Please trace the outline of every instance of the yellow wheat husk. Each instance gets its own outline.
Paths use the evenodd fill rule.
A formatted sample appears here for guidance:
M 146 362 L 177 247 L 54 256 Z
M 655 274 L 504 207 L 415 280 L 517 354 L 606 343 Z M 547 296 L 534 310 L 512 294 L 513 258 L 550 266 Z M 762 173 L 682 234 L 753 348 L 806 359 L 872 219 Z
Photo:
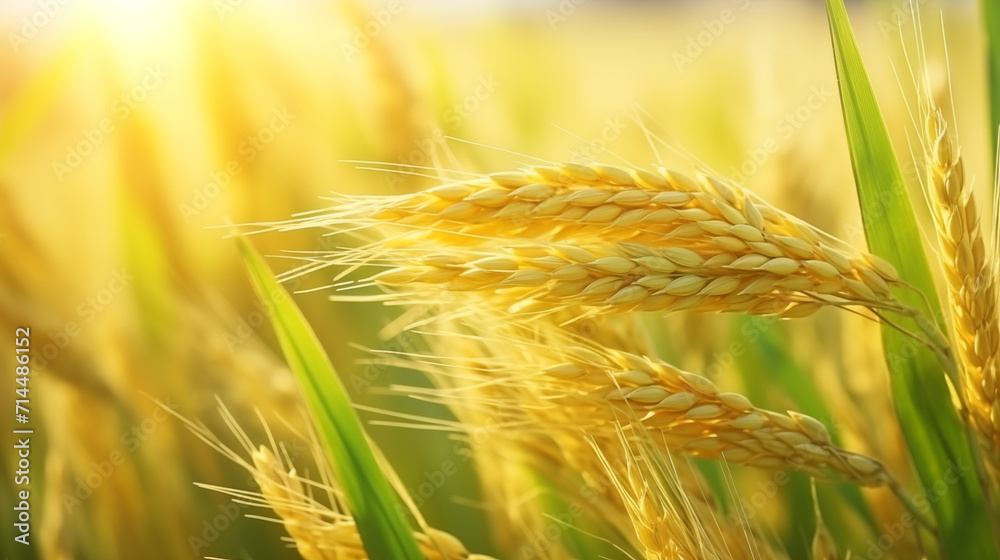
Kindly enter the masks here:
M 594 440 L 594 452 L 607 473 L 615 490 L 620 496 L 627 514 L 634 526 L 637 548 L 646 560 L 663 560 L 677 558 L 693 558 L 709 560 L 770 559 L 786 558 L 785 554 L 774 549 L 747 520 L 731 516 L 723 516 L 705 496 L 705 483 L 691 480 L 697 472 L 689 465 L 676 463 L 672 457 L 661 454 L 649 436 L 634 438 L 627 436 L 625 429 L 618 429 L 618 440 L 600 445 Z
M 684 462 L 661 473 L 647 472 L 626 454 L 633 447 L 650 446 L 653 432 L 636 423 L 624 430 L 611 415 L 598 425 L 580 421 L 574 407 L 552 406 L 547 395 L 534 384 L 519 378 L 497 383 L 504 374 L 496 365 L 522 357 L 505 349 L 510 341 L 457 334 L 453 336 L 428 337 L 432 350 L 447 353 L 448 368 L 434 367 L 434 357 L 412 355 L 434 379 L 438 389 L 428 390 L 421 396 L 447 403 L 469 432 L 469 443 L 487 495 L 497 510 L 507 516 L 502 526 L 522 527 L 521 534 L 508 537 L 518 544 L 511 549 L 563 556 L 558 543 L 529 537 L 542 534 L 552 521 L 538 515 L 535 502 L 526 497 L 538 492 L 538 483 L 525 478 L 526 472 L 549 481 L 569 505 L 606 527 L 613 528 L 639 553 L 653 559 L 649 542 L 676 542 L 682 549 L 702 551 L 691 558 L 781 558 L 746 520 L 724 515 L 697 470 Z M 627 323 L 617 318 L 610 322 L 574 322 L 568 327 L 596 340 L 642 349 L 642 341 L 625 338 L 631 332 Z M 669 484 L 670 493 L 659 493 L 654 487 L 645 492 L 637 486 L 644 475 L 650 484 Z M 641 464 L 664 462 L 668 456 L 653 446 Z M 459 323 L 444 318 L 442 328 L 462 331 Z M 633 506 L 638 500 L 644 504 L 637 512 Z
M 272 510 L 289 535 L 289 539 L 304 560 L 367 560 L 368 556 L 353 518 L 345 505 L 339 486 L 324 458 L 321 446 L 313 434 L 308 446 L 319 469 L 320 480 L 302 478 L 292 464 L 288 450 L 283 443 L 279 445 L 265 422 L 264 427 L 272 447 L 254 445 L 251 439 L 228 410 L 220 403 L 219 412 L 245 452 L 240 453 L 227 446 L 218 436 L 202 425 L 180 416 L 174 410 L 166 410 L 182 421 L 200 439 L 249 472 L 258 486 L 259 492 L 202 484 L 198 486 L 230 495 L 239 505 Z M 413 513 L 423 527 L 413 533 L 420 550 L 426 560 L 495 560 L 487 556 L 470 553 L 456 537 L 423 524 L 421 515 L 414 509 Z M 398 483 L 393 472 L 389 471 L 390 480 Z
M 817 229 L 773 207 L 733 183 L 702 174 L 695 179 L 676 171 L 565 163 L 475 177 L 407 195 L 378 197 L 341 197 L 333 210 L 315 212 L 287 223 L 267 225 L 274 229 L 326 228 L 335 231 L 377 231 L 381 239 L 362 247 L 305 256 L 310 262 L 291 274 L 302 274 L 333 265 L 384 268 L 368 280 L 386 287 L 433 285 L 456 291 L 473 291 L 501 296 L 513 312 L 580 306 L 603 312 L 700 310 L 804 316 L 827 304 L 901 310 L 890 289 L 900 281 L 892 265 L 873 255 L 861 253 Z
M 941 264 L 947 281 L 956 352 L 961 366 L 959 390 L 963 395 L 969 421 L 993 473 L 994 482 L 1000 481 L 1000 401 L 997 394 L 997 368 L 1000 349 L 997 310 L 997 277 L 996 262 L 988 259 L 980 224 L 980 216 L 972 186 L 965 178 L 961 149 L 940 108 L 935 106 L 928 95 L 922 104 L 923 136 L 927 195 L 931 206 L 940 250 Z
M 562 535 L 576 530 L 589 519 L 599 520 L 602 526 L 626 537 L 632 533 L 631 522 L 617 512 L 623 510 L 601 490 L 606 486 L 590 475 L 597 471 L 585 469 L 566 452 L 577 441 L 581 447 L 588 447 L 578 432 L 568 439 L 561 433 L 541 427 L 522 411 L 524 406 L 531 406 L 521 388 L 503 383 L 481 383 L 475 373 L 490 369 L 495 359 L 495 347 L 480 339 L 461 336 L 452 338 L 426 337 L 433 352 L 449 356 L 452 367 L 448 372 L 427 369 L 437 387 L 422 397 L 444 401 L 458 420 L 458 424 L 444 423 L 457 432 L 458 454 L 472 461 L 481 480 L 484 503 L 491 520 L 490 529 L 496 543 L 512 557 L 574 558 L 563 543 Z M 566 508 L 549 509 L 550 492 L 558 493 L 556 498 L 565 502 Z M 448 324 L 450 329 L 461 327 L 445 319 L 435 319 L 435 325 Z M 452 391 L 461 391 L 463 399 L 451 399 L 443 395 Z M 573 527 L 563 525 L 568 508 L 575 512 L 568 517 Z M 563 521 L 554 521 L 546 513 L 563 514 Z M 412 368 L 411 355 L 398 363 Z M 543 481 L 547 481 L 551 488 L 545 491 Z
M 467 249 L 463 247 L 418 246 L 382 251 L 379 259 L 394 267 L 371 278 L 381 286 L 412 289 L 428 283 L 453 291 L 472 291 L 496 295 L 514 312 L 533 312 L 581 306 L 595 313 L 623 313 L 633 311 L 690 311 L 737 312 L 752 314 L 780 314 L 787 317 L 801 317 L 813 313 L 826 304 L 869 304 L 874 307 L 891 306 L 891 293 L 886 282 L 877 282 L 877 293 L 862 282 L 846 279 L 827 263 L 816 260 L 797 261 L 787 257 L 768 258 L 761 255 L 717 254 L 707 259 L 685 246 L 654 249 L 638 243 L 617 243 L 500 245 L 491 243 Z
M 253 452 L 253 476 L 267 505 L 278 515 L 304 560 L 367 560 L 368 556 L 353 520 L 348 513 L 336 511 L 312 498 L 294 469 L 283 464 L 269 448 L 262 446 Z M 458 539 L 447 533 L 429 528 L 424 532 L 414 532 L 421 554 L 428 560 L 491 560 L 486 556 L 470 554 Z
M 781 413 L 757 408 L 741 394 L 720 391 L 709 378 L 682 370 L 660 360 L 608 348 L 574 336 L 545 320 L 517 321 L 508 316 L 492 313 L 487 309 L 468 311 L 473 305 L 466 305 L 465 336 L 478 337 L 493 349 L 491 358 L 480 360 L 477 370 L 462 372 L 475 392 L 484 384 L 503 386 L 505 394 L 496 389 L 489 399 L 521 411 L 527 421 L 539 424 L 551 432 L 570 429 L 592 434 L 610 433 L 621 419 L 632 419 L 655 434 L 654 441 L 675 452 L 771 469 L 796 468 L 818 478 L 846 480 L 869 487 L 892 484 L 892 477 L 877 459 L 836 447 L 826 427 L 814 418 L 793 412 Z M 419 356 L 407 365 L 438 377 L 458 374 L 451 356 Z M 442 394 L 443 399 L 473 399 L 477 396 L 460 388 Z M 464 335 L 447 330 L 438 333 L 447 342 Z

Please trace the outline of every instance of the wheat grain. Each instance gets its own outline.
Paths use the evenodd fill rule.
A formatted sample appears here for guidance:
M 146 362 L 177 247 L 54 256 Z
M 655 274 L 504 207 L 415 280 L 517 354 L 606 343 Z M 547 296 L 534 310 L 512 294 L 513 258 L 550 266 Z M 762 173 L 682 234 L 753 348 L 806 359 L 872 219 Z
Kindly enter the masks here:
M 302 478 L 290 464 L 287 450 L 276 443 L 269 427 L 263 424 L 274 449 L 262 445 L 255 447 L 250 438 L 227 408 L 220 401 L 219 412 L 249 458 L 231 448 L 203 424 L 197 424 L 164 406 L 165 410 L 183 422 L 195 436 L 250 473 L 257 485 L 259 492 L 197 483 L 197 486 L 226 494 L 245 506 L 273 510 L 288 533 L 290 540 L 304 560 L 368 560 L 368 555 L 354 520 L 345 505 L 343 495 L 326 460 L 320 442 L 311 434 L 310 448 L 320 472 L 321 482 Z M 469 553 L 462 543 L 451 534 L 425 526 L 418 511 L 412 510 L 424 530 L 413 532 L 420 551 L 426 560 L 495 560 L 487 556 Z M 325 503 L 314 497 L 315 490 L 326 494 Z M 389 471 L 390 479 L 395 480 L 393 472 Z
M 928 97 L 923 104 L 926 190 L 932 209 L 941 255 L 941 262 L 947 282 L 958 357 L 961 364 L 961 387 L 971 423 L 996 477 L 1000 472 L 1000 401 L 997 397 L 997 374 L 1000 331 L 998 331 L 996 270 L 987 261 L 975 194 L 965 179 L 961 150 L 949 129 L 947 122 L 940 108 L 933 106 Z
M 792 412 L 784 414 L 757 408 L 741 394 L 720 392 L 710 380 L 702 376 L 680 370 L 664 362 L 622 352 L 589 348 L 571 348 L 565 353 L 570 360 L 550 366 L 542 371 L 547 376 L 573 382 L 579 391 L 552 399 L 561 405 L 571 407 L 580 418 L 607 418 L 607 407 L 637 415 L 644 427 L 661 432 L 664 446 L 679 452 L 765 468 L 797 468 L 819 478 L 828 478 L 832 472 L 847 480 L 867 486 L 879 486 L 889 483 L 888 473 L 877 460 L 835 447 L 824 424 L 810 417 Z
M 655 435 L 654 439 L 670 451 L 769 469 L 793 468 L 823 479 L 835 478 L 867 486 L 890 485 L 891 477 L 879 460 L 836 447 L 826 427 L 814 418 L 793 412 L 785 414 L 757 408 L 741 394 L 719 391 L 711 380 L 698 374 L 687 372 L 657 359 L 603 347 L 582 338 L 570 336 L 549 321 L 533 320 L 524 322 L 482 309 L 468 314 L 466 328 L 492 348 L 494 358 L 481 364 L 474 389 L 486 383 L 506 387 L 507 395 L 492 393 L 490 403 L 508 398 L 507 407 L 519 410 L 550 432 L 561 429 L 582 430 L 589 434 L 609 433 L 620 419 L 632 418 Z M 422 356 L 409 366 L 440 376 L 454 373 L 454 362 L 446 357 Z M 447 401 L 473 398 L 469 392 L 455 391 L 441 395 Z M 439 333 L 444 340 L 454 340 L 455 332 L 446 330 Z
M 678 246 L 658 248 L 630 242 L 575 245 L 542 243 L 500 246 L 490 242 L 474 247 L 415 246 L 379 249 L 377 261 L 370 255 L 342 254 L 338 264 L 384 263 L 393 267 L 369 278 L 379 286 L 419 290 L 420 285 L 433 285 L 449 291 L 473 291 L 502 296 L 511 312 L 529 312 L 582 306 L 599 313 L 624 313 L 632 311 L 718 311 L 803 317 L 813 313 L 825 305 L 862 305 L 877 309 L 902 309 L 894 301 L 888 285 L 880 276 L 859 274 L 855 277 L 842 274 L 826 261 L 723 252 Z
M 586 475 L 566 460 L 563 445 L 572 444 L 569 439 L 560 439 L 560 434 L 531 426 L 521 406 L 529 406 L 522 388 L 507 384 L 479 383 L 474 374 L 492 368 L 495 357 L 491 348 L 481 339 L 457 336 L 443 340 L 429 336 L 430 346 L 448 356 L 453 375 L 439 374 L 436 368 L 430 367 L 426 370 L 435 383 L 435 389 L 423 389 L 422 398 L 439 399 L 442 394 L 460 389 L 466 398 L 446 402 L 459 422 L 443 422 L 438 419 L 426 419 L 429 425 L 455 430 L 460 441 L 454 453 L 473 461 L 481 481 L 485 510 L 491 521 L 489 525 L 495 541 L 512 557 L 573 558 L 560 539 L 550 536 L 558 529 L 545 513 L 564 514 L 563 509 L 553 511 L 539 493 L 539 485 L 544 479 L 561 489 L 571 507 L 587 508 L 591 515 L 616 511 L 615 504 L 602 499 L 596 501 L 580 500 L 579 490 L 586 484 L 580 477 Z M 600 517 L 624 535 L 632 531 L 628 520 L 615 515 Z M 410 365 L 408 358 L 419 359 L 416 355 L 407 355 L 408 359 L 388 362 Z M 453 326 L 447 318 L 437 318 L 436 324 Z M 411 393 L 422 393 L 416 388 L 396 388 Z
M 823 423 L 805 415 L 760 410 L 740 394 L 720 392 L 709 379 L 639 354 L 610 349 L 566 334 L 553 319 L 570 314 L 568 321 L 639 311 L 733 312 L 804 317 L 827 305 L 909 312 L 892 294 L 900 279 L 891 265 L 872 255 L 864 254 L 756 198 L 736 185 L 702 174 L 695 178 L 670 170 L 626 169 L 598 164 L 533 167 L 448 183 L 419 193 L 390 197 L 343 198 L 335 210 L 318 213 L 278 226 L 283 229 L 324 228 L 339 231 L 376 230 L 382 237 L 358 248 L 306 255 L 308 263 L 285 278 L 332 266 L 382 269 L 358 282 L 337 282 L 343 289 L 376 285 L 391 291 L 378 299 L 391 302 L 440 304 L 463 317 L 464 327 L 487 346 L 471 363 L 446 348 L 441 356 L 425 355 L 409 365 L 438 378 L 463 377 L 444 391 L 413 391 L 456 408 L 500 408 L 505 423 L 534 426 L 552 442 L 564 461 L 592 474 L 596 469 L 579 443 L 581 432 L 603 446 L 625 418 L 636 439 L 648 434 L 666 451 L 772 469 L 796 469 L 818 478 L 843 480 L 864 486 L 896 486 L 880 461 L 835 446 Z M 652 541 L 635 543 L 649 550 L 668 545 L 655 539 L 670 533 L 668 520 L 642 509 L 642 515 L 660 528 L 639 527 L 625 502 L 619 507 Z M 516 316 L 546 314 L 542 322 L 520 323 Z M 455 332 L 442 332 L 453 346 Z M 490 313 L 501 308 L 514 315 Z
M 367 560 L 368 557 L 354 522 L 349 515 L 333 511 L 311 497 L 305 489 L 294 468 L 288 469 L 268 448 L 261 446 L 252 455 L 254 467 L 252 473 L 266 502 L 280 518 L 304 560 Z M 458 539 L 447 533 L 429 528 L 426 532 L 414 534 L 422 555 L 428 560 L 491 560 L 487 557 L 470 554 Z
M 550 308 L 574 298 L 605 312 L 690 309 L 804 316 L 827 304 L 850 304 L 901 310 L 890 289 L 900 279 L 891 265 L 878 257 L 862 253 L 758 199 L 733 183 L 701 174 L 696 179 L 672 170 L 625 169 L 601 164 L 565 164 L 487 175 L 470 181 L 449 183 L 414 194 L 388 197 L 344 198 L 336 209 L 275 226 L 284 229 L 316 228 L 351 229 L 378 228 L 387 238 L 355 251 L 340 251 L 316 255 L 297 274 L 336 264 L 354 267 L 377 263 L 391 268 L 374 277 L 379 284 L 395 286 L 421 282 L 442 285 L 451 290 L 475 290 L 506 293 L 530 300 L 514 309 Z
M 663 560 L 677 558 L 695 558 L 709 560 L 741 560 L 786 558 L 784 554 L 772 550 L 766 540 L 760 537 L 753 526 L 731 516 L 722 516 L 716 508 L 700 497 L 705 495 L 705 485 L 690 480 L 695 471 L 690 465 L 677 464 L 659 452 L 649 437 L 635 439 L 625 434 L 642 428 L 619 428 L 617 441 L 594 443 L 593 450 L 622 501 L 626 512 L 634 527 L 636 546 L 646 560 Z
M 537 493 L 538 478 L 545 479 L 573 507 L 579 507 L 591 517 L 616 530 L 649 559 L 672 551 L 701 552 L 683 557 L 737 560 L 757 558 L 781 558 L 746 520 L 723 514 L 696 468 L 684 463 L 665 467 L 666 455 L 651 446 L 652 437 L 642 425 L 635 422 L 624 429 L 611 418 L 595 426 L 580 421 L 577 409 L 557 403 L 554 407 L 544 383 L 531 383 L 521 377 L 502 384 L 494 381 L 505 373 L 498 365 L 522 358 L 496 339 L 464 336 L 430 336 L 431 348 L 447 353 L 448 368 L 437 368 L 429 356 L 413 356 L 435 381 L 436 388 L 421 396 L 438 395 L 466 425 L 481 478 L 490 482 L 484 488 L 508 523 L 521 529 L 501 542 L 522 543 L 511 549 L 538 554 L 543 549 L 551 554 L 560 544 L 525 536 L 541 534 L 548 523 L 539 514 L 536 502 L 527 497 Z M 591 338 L 640 350 L 646 347 L 631 335 L 626 316 L 608 322 L 578 321 L 568 327 Z M 448 331 L 467 331 L 454 321 L 444 319 Z M 485 423 L 491 427 L 487 440 L 476 436 Z M 546 321 L 561 322 L 565 313 L 557 313 Z M 509 333 L 509 327 L 499 327 L 498 331 Z

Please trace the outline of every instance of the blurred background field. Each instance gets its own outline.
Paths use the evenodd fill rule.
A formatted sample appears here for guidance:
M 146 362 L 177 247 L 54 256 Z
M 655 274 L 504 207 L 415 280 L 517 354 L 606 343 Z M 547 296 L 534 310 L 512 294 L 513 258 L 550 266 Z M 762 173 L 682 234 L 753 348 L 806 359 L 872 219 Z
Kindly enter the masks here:
M 271 516 L 268 511 L 226 507 L 229 500 L 194 483 L 253 489 L 247 473 L 198 440 L 155 405 L 157 400 L 224 436 L 229 432 L 215 409 L 221 400 L 257 442 L 265 439 L 260 417 L 295 451 L 300 469 L 316 471 L 306 445 L 293 445 L 305 428 L 298 394 L 224 225 L 282 219 L 323 206 L 325 193 L 392 194 L 428 186 L 430 180 L 365 171 L 354 160 L 449 166 L 478 171 L 508 170 L 525 159 L 506 150 L 558 161 L 584 158 L 646 165 L 656 159 L 636 115 L 672 146 L 688 151 L 782 208 L 861 247 L 864 243 L 842 123 L 825 13 L 821 1 L 584 2 L 58 2 L 0 3 L 0 321 L 6 333 L 30 325 L 36 362 L 31 384 L 33 546 L 27 549 L 5 537 L 0 550 L 17 559 L 296 558 L 280 526 L 244 515 Z M 894 421 L 875 324 L 847 314 L 824 311 L 791 329 L 781 322 L 725 316 L 646 317 L 660 353 L 687 370 L 707 372 L 721 387 L 737 389 L 767 408 L 800 410 L 826 422 L 845 446 L 880 458 L 905 479 L 910 468 Z M 518 559 L 516 543 L 497 539 L 482 506 L 481 480 L 447 434 L 374 424 L 368 427 L 433 526 L 460 536 L 471 550 Z M 388 419 L 373 409 L 441 417 L 443 409 L 387 391 L 390 384 L 425 385 L 420 374 L 378 364 L 365 367 L 359 348 L 410 349 L 420 341 L 382 340 L 379 333 L 399 311 L 369 303 L 332 303 L 326 290 L 296 296 L 368 422 Z M 947 88 L 938 14 L 943 13 L 958 122 L 967 168 L 986 201 L 991 167 L 983 43 L 974 2 L 922 3 L 934 87 Z M 911 126 L 892 65 L 909 85 L 898 31 L 912 39 L 908 2 L 851 2 L 853 23 L 900 158 L 908 163 Z M 813 514 L 807 478 L 795 476 L 771 493 L 771 473 L 733 468 L 739 496 L 787 546 L 791 558 L 806 558 L 810 535 L 792 524 Z M 900 517 L 899 505 L 885 490 L 865 491 L 863 508 L 829 485 L 819 487 L 829 526 L 843 545 L 862 555 L 882 525 Z M 345 241 L 298 231 L 252 238 L 263 254 L 330 248 Z M 14 454 L 7 443 L 0 447 L 0 504 L 12 503 Z M 291 283 L 298 291 L 328 283 L 333 274 L 324 272 Z M 913 544 L 904 538 L 889 553 L 908 559 Z M 3 507 L 0 522 L 9 529 L 13 511 Z M 274 258 L 271 267 L 281 272 L 294 263 Z M 13 356 L 11 337 L 5 335 L 2 354 Z M 15 387 L 8 375 L 0 385 L 9 396 Z M 436 483 L 448 463 L 458 472 Z M 903 168 L 916 188 L 913 164 Z

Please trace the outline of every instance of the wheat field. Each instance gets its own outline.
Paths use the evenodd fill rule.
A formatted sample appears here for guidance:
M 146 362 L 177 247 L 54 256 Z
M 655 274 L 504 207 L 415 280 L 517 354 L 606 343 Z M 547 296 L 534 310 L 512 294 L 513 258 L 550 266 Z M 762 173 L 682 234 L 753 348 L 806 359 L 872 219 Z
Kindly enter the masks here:
M 0 449 L 1 556 L 12 559 L 597 560 L 1000 559 L 1000 335 L 996 133 L 1000 122 L 1000 8 L 995 1 L 868 0 L 552 1 L 341 0 L 330 2 L 12 0 L 0 8 L 0 323 L 6 331 L 3 440 Z

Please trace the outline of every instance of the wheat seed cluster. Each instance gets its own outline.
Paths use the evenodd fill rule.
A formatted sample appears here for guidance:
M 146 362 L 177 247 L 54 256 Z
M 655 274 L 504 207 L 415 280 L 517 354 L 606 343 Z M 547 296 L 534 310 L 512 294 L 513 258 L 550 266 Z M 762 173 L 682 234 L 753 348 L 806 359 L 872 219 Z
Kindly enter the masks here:
M 758 199 L 732 183 L 701 173 L 694 178 L 676 171 L 565 163 L 489 175 L 470 181 L 450 183 L 411 195 L 343 201 L 334 211 L 319 213 L 284 225 L 285 230 L 312 227 L 339 229 L 377 228 L 388 237 L 377 244 L 315 256 L 303 271 L 326 265 L 383 267 L 368 280 L 381 286 L 411 290 L 428 285 L 451 291 L 472 291 L 502 296 L 511 312 L 530 312 L 579 307 L 598 313 L 694 310 L 803 317 L 827 305 L 855 305 L 877 310 L 902 310 L 890 289 L 900 281 L 894 268 L 880 257 L 858 251 Z
M 1000 356 L 996 273 L 996 258 L 988 253 L 981 230 L 979 211 L 971 184 L 966 181 L 961 151 L 939 107 L 924 107 L 924 136 L 926 189 L 932 208 L 952 310 L 953 326 L 959 358 L 962 367 L 960 384 L 973 428 L 978 437 L 985 456 L 991 465 L 994 479 L 1000 482 L 1000 401 L 997 397 L 997 369 Z

